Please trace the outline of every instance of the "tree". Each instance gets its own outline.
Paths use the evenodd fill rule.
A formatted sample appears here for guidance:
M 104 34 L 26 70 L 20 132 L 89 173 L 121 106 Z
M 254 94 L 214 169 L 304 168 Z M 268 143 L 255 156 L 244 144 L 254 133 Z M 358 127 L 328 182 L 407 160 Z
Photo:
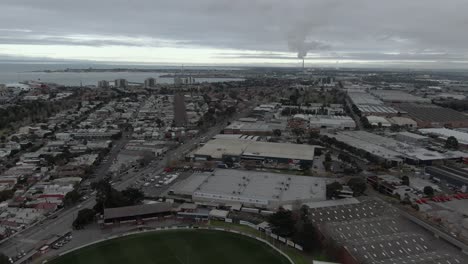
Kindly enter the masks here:
M 347 163 L 351 162 L 351 158 L 349 157 L 350 156 L 344 153 L 340 153 L 338 156 L 338 159 L 342 160 L 344 162 L 349 162 Z
M 109 179 L 105 179 L 92 184 L 92 188 L 96 190 L 96 204 L 94 207 L 95 212 L 103 213 L 104 208 L 112 208 L 140 204 L 144 198 L 144 194 L 140 190 L 133 188 L 128 188 L 120 192 L 112 187 L 109 183 Z
M 359 178 L 355 177 L 357 178 L 352 178 L 348 181 L 348 185 L 353 191 L 355 196 L 357 196 L 362 195 L 365 191 L 367 187 L 366 183 L 363 178 Z
M 290 237 L 294 232 L 295 222 L 292 216 L 292 212 L 281 208 L 280 210 L 273 214 L 269 216 L 268 222 L 269 222 L 272 228 L 273 233 L 283 237 Z
M 304 171 L 309 171 L 312 166 L 311 162 L 301 162 L 300 165 L 300 169 Z
M 425 195 L 430 197 L 434 195 L 434 189 L 430 186 L 425 186 L 423 190 L 423 191 Z
M 407 177 L 406 175 L 402 177 L 402 183 L 400 184 L 408 186 L 410 185 L 410 181 L 408 175 Z
M 143 155 L 139 162 L 140 167 L 142 167 L 146 166 L 153 161 L 155 157 L 154 154 L 154 153 L 146 151 Z
M 76 218 L 73 222 L 72 225 L 74 229 L 80 229 L 84 228 L 84 226 L 89 224 L 93 221 L 96 214 L 96 212 L 92 209 L 86 208 L 79 211 L 78 210 L 78 214 Z
M 11 263 L 9 259 L 9 257 L 2 253 L 0 253 L 0 264 L 11 264 Z
M 297 105 L 298 96 L 294 94 L 292 95 L 290 95 L 289 100 L 290 98 L 290 103 L 293 105 Z
M 134 205 L 142 203 L 142 202 L 144 198 L 144 194 L 141 190 L 134 188 L 127 188 L 121 192 L 124 197 L 127 201 L 127 204 L 130 205 Z
M 282 136 L 280 135 L 282 134 L 280 129 L 274 129 L 273 131 L 273 135 L 278 137 Z
M 75 189 L 72 191 L 67 193 L 65 196 L 63 201 L 65 206 L 73 205 L 74 204 L 78 202 L 81 197 L 80 193 Z
M 11 199 L 13 196 L 15 191 L 13 190 L 2 190 L 4 191 L 0 191 L 0 202 L 2 202 L 6 200 Z
M 322 149 L 320 148 L 315 148 L 314 151 L 314 155 L 317 156 L 321 156 L 322 154 Z
M 238 97 L 238 92 L 239 91 L 231 90 L 228 95 L 233 99 L 237 99 Z
M 160 128 L 164 126 L 164 122 L 159 118 L 156 119 L 157 127 Z
M 315 229 L 313 225 L 310 221 L 304 221 L 304 222 L 300 224 L 300 228 L 297 229 L 293 238 L 293 242 L 300 244 L 303 248 L 304 251 L 309 252 L 319 248 L 319 241 L 317 237 Z
M 361 122 L 364 128 L 368 129 L 372 129 L 373 128 L 371 124 L 369 122 L 367 118 L 368 117 L 362 116 L 360 119 Z
M 234 106 L 230 106 L 226 108 L 224 113 L 226 114 L 224 115 L 231 116 L 236 112 L 236 107 Z
M 390 128 L 390 129 L 392 132 L 396 132 L 400 131 L 400 126 L 396 124 L 392 124 Z
M 293 128 L 292 130 L 293 134 L 295 134 L 297 136 L 302 136 L 304 133 L 304 129 L 302 128 Z
M 458 140 L 453 136 L 449 136 L 446 141 L 445 146 L 445 148 L 450 149 L 458 149 Z
M 341 184 L 338 182 L 332 182 L 334 183 L 327 184 L 326 187 L 326 196 L 329 200 L 330 199 L 337 196 L 340 190 L 341 192 L 342 188 L 342 184 Z
M 318 139 L 320 136 L 319 132 L 315 131 L 310 131 L 309 134 L 309 139 Z

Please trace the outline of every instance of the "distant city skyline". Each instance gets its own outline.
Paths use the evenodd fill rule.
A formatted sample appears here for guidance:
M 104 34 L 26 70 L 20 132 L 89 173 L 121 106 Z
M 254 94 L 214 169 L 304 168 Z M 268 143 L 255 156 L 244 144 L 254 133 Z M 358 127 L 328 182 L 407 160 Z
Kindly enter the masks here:
M 437 0 L 419 1 L 409 1 L 399 0 L 388 2 L 365 0 L 350 1 L 300 0 L 290 2 L 275 0 L 268 1 L 258 0 L 250 1 L 204 0 L 196 1 L 180 0 L 171 2 L 143 0 L 132 2 L 120 0 L 83 1 L 75 2 L 52 0 L 39 1 L 29 0 L 5 0 L 0 3 L 0 62 L 43 61 L 71 61 L 96 63 L 177 65 L 181 64 L 194 65 L 301 66 L 301 58 L 305 57 L 306 66 L 424 68 L 468 68 L 468 37 L 461 29 L 467 28 L 468 20 L 464 10 L 468 10 L 468 1 L 454 0 L 448 4 Z

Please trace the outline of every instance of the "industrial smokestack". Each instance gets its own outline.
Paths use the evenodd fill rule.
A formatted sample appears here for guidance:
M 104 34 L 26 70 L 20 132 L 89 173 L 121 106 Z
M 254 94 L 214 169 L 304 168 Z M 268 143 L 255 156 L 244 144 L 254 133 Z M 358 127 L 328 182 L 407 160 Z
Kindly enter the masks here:
M 304 72 L 305 66 L 305 58 L 302 58 L 302 69 Z

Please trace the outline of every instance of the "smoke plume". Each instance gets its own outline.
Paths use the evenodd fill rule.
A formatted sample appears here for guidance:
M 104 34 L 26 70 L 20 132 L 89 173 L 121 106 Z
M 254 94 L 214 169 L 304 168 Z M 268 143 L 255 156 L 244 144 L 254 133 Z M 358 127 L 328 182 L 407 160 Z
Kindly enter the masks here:
M 328 50 L 330 47 L 330 45 L 326 43 L 319 41 L 308 41 L 304 35 L 299 35 L 301 36 L 293 36 L 289 38 L 289 43 L 288 43 L 290 51 L 296 51 L 297 53 L 298 58 L 302 59 L 306 56 L 309 51 L 316 50 Z

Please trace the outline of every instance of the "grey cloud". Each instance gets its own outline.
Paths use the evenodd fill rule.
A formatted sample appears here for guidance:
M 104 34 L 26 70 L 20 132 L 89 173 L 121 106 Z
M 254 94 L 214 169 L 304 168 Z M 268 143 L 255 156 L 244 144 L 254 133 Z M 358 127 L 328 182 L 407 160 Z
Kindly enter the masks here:
M 293 1 L 273 0 L 177 0 L 171 1 L 141 0 L 137 1 L 119 0 L 87 0 L 75 1 L 53 0 L 1 0 L 0 7 L 2 14 L 0 18 L 0 44 L 45 44 L 105 46 L 110 45 L 143 46 L 205 47 L 272 52 L 297 52 L 300 58 L 310 51 L 327 57 L 332 52 L 357 59 L 369 59 L 416 58 L 420 60 L 434 60 L 434 54 L 421 52 L 425 50 L 450 54 L 440 60 L 457 60 L 458 54 L 465 59 L 468 52 L 468 35 L 463 32 L 468 24 L 468 18 L 465 13 L 468 8 L 468 0 L 452 0 L 448 3 L 440 0 L 412 1 L 402 0 L 386 1 L 364 0 L 297 0 Z M 79 40 L 66 38 L 74 34 L 103 36 L 102 40 L 97 39 Z M 125 39 L 110 39 L 105 36 L 125 36 Z M 389 52 L 407 54 L 400 56 L 388 56 Z M 148 41 L 131 40 L 143 37 Z
M 343 60 L 355 60 L 370 61 L 374 60 L 397 61 L 423 61 L 425 60 L 430 61 L 449 62 L 459 60 L 464 61 L 468 61 L 468 55 L 464 54 L 436 53 L 397 53 L 393 54 L 360 52 L 342 52 L 338 53 L 334 52 L 329 52 L 325 53 L 322 53 L 318 56 L 310 57 L 305 60 L 310 61 L 317 61 L 325 59 L 338 61 Z M 219 53 L 216 57 L 223 58 L 234 58 L 257 59 L 278 59 L 297 60 L 296 56 L 289 55 L 281 53 L 261 53 L 257 54 L 231 53 Z

